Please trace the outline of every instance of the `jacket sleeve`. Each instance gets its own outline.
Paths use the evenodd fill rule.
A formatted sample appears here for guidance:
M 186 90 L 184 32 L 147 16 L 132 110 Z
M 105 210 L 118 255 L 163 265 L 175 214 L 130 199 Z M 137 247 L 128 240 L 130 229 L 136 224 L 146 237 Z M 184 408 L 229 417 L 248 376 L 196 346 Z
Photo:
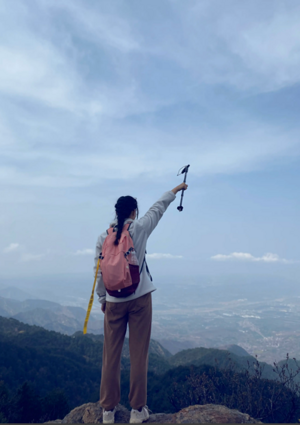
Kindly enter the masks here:
M 164 193 L 162 197 L 155 203 L 152 206 L 144 216 L 137 221 L 136 225 L 141 226 L 147 235 L 148 238 L 157 225 L 159 221 L 170 204 L 170 203 L 174 201 L 176 197 L 172 191 L 167 191 L 169 192 Z
M 97 275 L 96 284 L 96 292 L 98 296 L 98 300 L 101 304 L 106 302 L 106 291 L 103 280 L 101 271 L 99 266 Z M 94 262 L 94 277 L 95 277 L 97 265 L 99 257 L 99 255 L 102 250 L 103 243 L 107 235 L 106 232 L 99 236 L 96 246 Z

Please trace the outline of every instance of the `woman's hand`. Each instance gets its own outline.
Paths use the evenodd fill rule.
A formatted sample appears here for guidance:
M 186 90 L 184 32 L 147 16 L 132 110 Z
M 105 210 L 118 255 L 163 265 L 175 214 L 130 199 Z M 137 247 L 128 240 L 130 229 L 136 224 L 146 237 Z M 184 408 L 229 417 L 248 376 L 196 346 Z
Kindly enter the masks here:
M 186 183 L 181 183 L 180 185 L 176 187 L 172 190 L 175 195 L 180 191 L 183 190 L 187 190 L 188 186 Z
M 106 304 L 106 302 L 105 302 L 101 304 L 101 309 L 104 314 L 105 314 Z

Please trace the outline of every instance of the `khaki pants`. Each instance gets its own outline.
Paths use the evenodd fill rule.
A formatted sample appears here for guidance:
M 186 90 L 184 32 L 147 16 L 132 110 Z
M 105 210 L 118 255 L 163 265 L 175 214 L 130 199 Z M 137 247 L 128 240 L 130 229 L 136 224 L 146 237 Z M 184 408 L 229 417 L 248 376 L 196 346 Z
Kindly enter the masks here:
M 130 374 L 130 387 L 129 400 L 130 404 L 133 409 L 139 409 L 145 405 L 147 400 L 147 384 L 148 352 L 150 340 L 152 316 L 152 297 L 150 292 L 146 295 L 130 301 L 117 303 L 107 302 L 106 306 L 104 322 L 104 340 L 101 383 L 100 390 L 100 405 L 106 410 L 112 410 L 120 401 L 120 365 L 122 349 L 128 322 L 129 328 L 129 343 L 131 367 Z

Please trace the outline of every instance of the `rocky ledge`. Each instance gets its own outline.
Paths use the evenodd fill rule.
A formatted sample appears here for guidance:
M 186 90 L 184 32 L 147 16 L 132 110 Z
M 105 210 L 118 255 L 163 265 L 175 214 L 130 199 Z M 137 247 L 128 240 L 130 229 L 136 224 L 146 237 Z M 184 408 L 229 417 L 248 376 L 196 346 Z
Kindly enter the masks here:
M 232 410 L 220 405 L 207 404 L 209 405 L 196 405 L 185 408 L 174 414 L 163 414 L 165 413 L 151 414 L 147 422 L 154 423 L 262 423 L 252 418 L 247 414 L 243 414 L 237 410 Z M 102 423 L 102 409 L 98 403 L 87 403 L 72 410 L 64 419 L 51 422 L 52 423 L 90 423 Z M 116 423 L 129 423 L 130 411 L 121 405 L 118 405 L 115 420 Z

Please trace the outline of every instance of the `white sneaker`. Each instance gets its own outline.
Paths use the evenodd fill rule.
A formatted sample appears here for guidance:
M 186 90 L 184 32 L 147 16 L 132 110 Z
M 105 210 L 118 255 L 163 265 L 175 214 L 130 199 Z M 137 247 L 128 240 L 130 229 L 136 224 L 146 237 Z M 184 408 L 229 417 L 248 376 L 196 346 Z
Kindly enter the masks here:
M 148 406 L 144 406 L 142 409 L 141 413 L 137 410 L 133 409 L 131 410 L 130 423 L 141 423 L 149 419 L 149 415 L 150 417 Z
M 116 407 L 111 411 L 105 411 L 107 410 L 103 409 L 103 423 L 114 423 L 115 421 L 115 417 Z

